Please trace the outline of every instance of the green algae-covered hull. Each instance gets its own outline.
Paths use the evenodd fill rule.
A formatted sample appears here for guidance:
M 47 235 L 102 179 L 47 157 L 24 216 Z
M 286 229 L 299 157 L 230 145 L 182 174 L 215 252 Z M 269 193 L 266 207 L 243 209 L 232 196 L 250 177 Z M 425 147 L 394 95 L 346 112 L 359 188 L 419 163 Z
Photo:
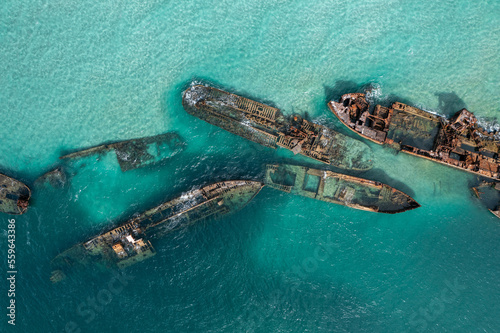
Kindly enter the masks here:
M 374 212 L 395 214 L 420 207 L 416 201 L 404 193 L 385 184 L 378 182 L 328 171 L 315 169 L 299 166 L 285 164 L 277 165 L 266 165 L 265 184 L 271 187 L 290 193 L 328 202 L 347 206 L 352 208 Z
M 27 209 L 29 200 L 31 195 L 31 191 L 26 185 L 21 182 L 7 176 L 0 174 L 0 212 L 16 215 L 23 214 Z
M 189 192 L 177 198 L 164 203 L 146 212 L 107 232 L 101 234 L 83 243 L 78 244 L 58 255 L 52 262 L 53 270 L 51 280 L 57 282 L 65 278 L 66 272 L 78 266 L 98 265 L 113 268 L 124 268 L 154 256 L 156 252 L 151 244 L 150 240 L 164 235 L 175 230 L 203 220 L 214 219 L 243 208 L 259 192 L 263 185 L 259 182 L 242 180 L 218 182 Z
M 297 115 L 290 117 L 284 117 L 279 109 L 230 93 L 212 87 L 200 85 L 193 85 L 186 90 L 183 95 L 183 105 L 185 110 L 192 115 L 232 133 L 271 148 L 283 147 L 290 150 L 295 154 L 300 154 L 339 168 L 357 170 L 369 170 L 372 166 L 372 151 L 366 144 L 336 132 L 324 126 L 308 121 Z
M 176 132 L 170 132 L 154 136 L 134 139 L 118 142 L 108 143 L 69 154 L 62 156 L 61 159 L 74 159 L 97 154 L 104 154 L 112 150 L 115 152 L 117 160 L 123 172 L 139 168 L 151 164 L 159 162 L 163 160 L 174 156 L 185 148 L 185 142 Z

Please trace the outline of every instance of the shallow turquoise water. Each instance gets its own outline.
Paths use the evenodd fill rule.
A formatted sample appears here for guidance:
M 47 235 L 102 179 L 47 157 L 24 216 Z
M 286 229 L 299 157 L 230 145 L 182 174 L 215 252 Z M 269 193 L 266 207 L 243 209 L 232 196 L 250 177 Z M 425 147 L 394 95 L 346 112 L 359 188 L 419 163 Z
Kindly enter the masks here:
M 326 107 L 327 99 L 371 83 L 380 101 L 400 100 L 447 116 L 465 106 L 488 125 L 495 127 L 500 109 L 500 95 L 496 93 L 500 82 L 500 3 L 496 1 L 290 1 L 129 1 L 4 1 L 0 7 L 0 97 L 2 120 L 0 131 L 0 171 L 21 179 L 33 188 L 33 204 L 27 214 L 17 218 L 18 275 L 17 288 L 17 325 L 13 329 L 3 318 L 0 331 L 38 332 L 61 332 L 76 325 L 83 332 L 305 332 L 494 332 L 500 330 L 499 245 L 500 223 L 473 198 L 467 187 L 477 177 L 370 144 L 376 154 L 375 168 L 362 176 L 383 181 L 412 195 L 423 207 L 397 216 L 379 215 L 292 196 L 266 188 L 244 210 L 221 220 L 198 224 L 154 243 L 159 255 L 126 271 L 129 278 L 108 304 L 89 312 L 91 299 L 105 294 L 113 275 L 109 272 L 88 271 L 58 286 L 49 283 L 50 260 L 61 251 L 136 213 L 198 185 L 223 179 L 258 179 L 262 163 L 279 160 L 306 161 L 287 152 L 269 150 L 223 131 L 185 113 L 181 105 L 181 91 L 194 79 L 202 79 L 274 104 L 286 113 L 305 112 L 312 118 L 346 133 Z M 102 161 L 77 171 L 65 188 L 59 190 L 32 185 L 36 178 L 56 165 L 61 152 L 111 141 L 157 134 L 175 130 L 186 140 L 188 147 L 172 161 L 124 173 L 111 161 Z M 6 258 L 6 231 L 2 232 L 0 256 Z M 1 282 L 2 307 L 7 305 L 6 284 Z M 5 225 L 9 216 L 1 215 Z

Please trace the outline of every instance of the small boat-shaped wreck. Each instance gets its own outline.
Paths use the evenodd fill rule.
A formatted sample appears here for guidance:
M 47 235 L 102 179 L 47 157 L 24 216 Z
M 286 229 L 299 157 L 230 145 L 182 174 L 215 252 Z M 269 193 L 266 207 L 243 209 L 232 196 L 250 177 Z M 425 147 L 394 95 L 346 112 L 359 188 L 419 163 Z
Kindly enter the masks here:
M 361 142 L 334 131 L 324 126 L 308 121 L 297 115 L 290 117 L 285 117 L 279 109 L 230 93 L 212 87 L 200 85 L 193 85 L 186 90 L 183 95 L 183 107 L 190 114 L 232 133 L 270 148 L 282 147 L 290 150 L 295 154 L 300 154 L 339 168 L 358 170 L 369 170 L 372 166 L 372 153 L 370 148 Z
M 402 103 L 396 102 L 389 108 L 377 105 L 372 110 L 364 94 L 360 93 L 342 95 L 339 102 L 332 101 L 328 103 L 329 108 L 339 119 L 342 123 L 365 138 L 379 144 L 388 144 L 406 153 L 421 157 L 486 177 L 498 180 L 500 176 L 499 144 L 496 138 L 477 125 L 477 120 L 473 114 L 465 109 L 461 110 L 450 120 Z
M 140 138 L 117 142 L 109 143 L 90 148 L 69 154 L 59 157 L 62 159 L 74 159 L 88 156 L 96 154 L 104 154 L 112 150 L 115 152 L 117 160 L 123 172 L 139 168 L 151 164 L 156 163 L 168 158 L 172 157 L 185 148 L 185 142 L 177 133 L 173 132 L 148 137 Z
M 481 201 L 487 208 L 488 210 L 498 218 L 500 218 L 500 183 L 496 182 L 488 182 L 484 181 L 476 187 L 471 187 L 474 193 Z
M 374 212 L 394 214 L 399 213 L 420 207 L 416 201 L 404 193 L 383 183 L 346 175 L 324 170 L 313 169 L 305 167 L 285 164 L 279 164 L 275 165 L 267 165 L 265 175 L 265 184 L 282 191 L 323 201 L 347 206 L 356 209 Z
M 78 244 L 60 254 L 52 261 L 53 270 L 50 280 L 55 283 L 63 280 L 68 272 L 79 266 L 97 265 L 122 269 L 129 266 L 154 256 L 156 252 L 150 241 L 178 229 L 203 220 L 219 218 L 224 215 L 241 209 L 256 196 L 264 185 L 260 182 L 240 180 L 242 181 L 225 181 L 216 183 L 188 192 L 177 198 L 164 203 L 133 218 L 113 229 L 103 233 L 83 243 Z
M 0 173 L 0 211 L 9 214 L 17 215 L 25 213 L 27 209 L 29 204 L 29 200 L 31 196 L 31 191 L 26 185 L 21 182 Z

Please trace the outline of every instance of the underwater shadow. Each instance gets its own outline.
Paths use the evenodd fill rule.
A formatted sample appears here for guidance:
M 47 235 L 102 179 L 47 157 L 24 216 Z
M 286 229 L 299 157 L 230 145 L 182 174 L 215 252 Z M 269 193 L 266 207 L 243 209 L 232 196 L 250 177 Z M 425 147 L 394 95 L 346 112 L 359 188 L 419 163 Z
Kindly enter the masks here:
M 435 94 L 438 98 L 438 108 L 444 115 L 448 117 L 465 108 L 467 108 L 465 102 L 460 98 L 458 96 L 455 92 L 448 92 L 450 93 L 442 92 L 436 92 Z

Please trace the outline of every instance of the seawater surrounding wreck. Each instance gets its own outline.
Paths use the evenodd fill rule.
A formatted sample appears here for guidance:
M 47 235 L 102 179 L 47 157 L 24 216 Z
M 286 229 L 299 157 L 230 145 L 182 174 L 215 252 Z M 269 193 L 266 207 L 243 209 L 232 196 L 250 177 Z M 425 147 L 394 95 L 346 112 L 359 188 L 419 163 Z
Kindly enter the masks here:
M 285 164 L 271 164 L 266 166 L 265 177 L 264 183 L 268 186 L 285 192 L 331 203 L 343 205 L 356 209 L 374 212 L 395 214 L 421 207 L 413 198 L 394 188 L 382 183 L 325 170 L 322 170 L 300 166 Z
M 377 105 L 372 109 L 366 98 L 365 94 L 360 93 L 344 94 L 338 102 L 332 100 L 328 104 L 329 108 L 339 119 L 342 123 L 365 138 L 379 144 L 388 144 L 406 153 L 424 158 L 496 180 L 500 179 L 499 141 L 496 137 L 479 126 L 475 117 L 471 112 L 465 109 L 460 110 L 449 120 L 442 117 L 399 102 L 394 102 L 390 108 Z
M 110 268 L 124 268 L 154 256 L 156 252 L 150 240 L 164 235 L 178 229 L 202 220 L 213 219 L 241 209 L 257 195 L 263 186 L 261 182 L 252 181 L 236 180 L 215 183 L 186 193 L 177 198 L 166 202 L 139 215 L 112 229 L 75 246 L 63 252 L 52 260 L 53 271 L 50 280 L 55 283 L 63 280 L 68 272 L 80 266 L 98 265 Z
M 478 186 L 472 187 L 472 190 L 475 195 L 488 210 L 498 218 L 500 218 L 500 182 L 494 182 L 482 181 Z
M 192 85 L 184 92 L 182 102 L 184 109 L 189 113 L 211 124 L 224 129 L 232 133 L 270 148 L 282 147 L 290 150 L 295 154 L 300 154 L 342 169 L 367 170 L 372 167 L 372 153 L 369 147 L 361 142 L 334 131 L 326 127 L 309 121 L 298 115 L 287 117 L 283 115 L 279 109 L 213 87 L 201 85 Z
M 21 182 L 17 180 L 2 174 L 0 174 L 0 212 L 3 212 L 9 214 L 17 215 L 25 213 L 29 205 L 29 200 L 31 196 L 31 191 L 26 185 Z
M 185 148 L 185 143 L 181 136 L 175 132 L 170 132 L 162 134 L 148 137 L 140 138 L 117 142 L 111 142 L 68 154 L 61 156 L 60 159 L 76 159 L 89 156 L 106 154 L 113 150 L 122 171 L 124 172 L 156 163 L 174 156 Z

